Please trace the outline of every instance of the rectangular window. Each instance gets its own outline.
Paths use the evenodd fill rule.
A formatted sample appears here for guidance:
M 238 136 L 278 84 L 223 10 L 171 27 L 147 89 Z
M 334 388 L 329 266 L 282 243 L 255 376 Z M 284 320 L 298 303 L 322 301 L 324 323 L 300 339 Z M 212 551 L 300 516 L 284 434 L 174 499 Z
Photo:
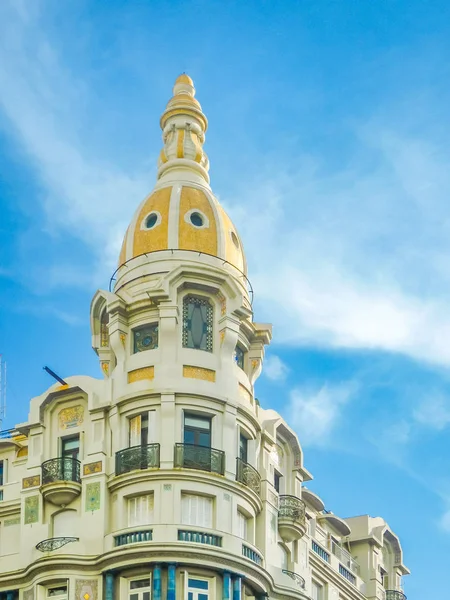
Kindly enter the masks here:
M 237 535 L 241 538 L 245 540 L 247 539 L 247 532 L 248 526 L 247 528 L 248 521 L 247 517 L 240 511 L 238 509 L 237 514 Z
M 323 586 L 315 582 L 312 582 L 312 600 L 322 600 L 324 599 L 323 592 Z
M 239 439 L 239 458 L 243 461 L 247 463 L 248 461 L 248 440 L 241 432 Z
M 129 587 L 128 600 L 151 600 L 151 581 L 148 577 L 146 578 L 130 580 L 129 583 Z
M 184 443 L 197 445 L 205 447 L 211 447 L 211 418 L 185 413 L 184 418 Z
M 210 600 L 210 583 L 208 580 L 202 579 L 195 577 L 188 577 L 187 594 L 187 600 Z
M 274 471 L 274 486 L 277 492 L 279 493 L 280 491 L 280 487 L 282 475 L 276 471 Z
M 155 349 L 158 348 L 158 334 L 159 330 L 158 323 L 151 323 L 135 329 L 133 331 L 133 352 L 136 353 L 147 350 Z
M 64 458 L 70 458 L 78 460 L 79 458 L 80 445 L 79 434 L 74 436 L 66 437 L 62 438 L 61 443 L 61 456 Z
M 0 462 L 0 486 L 3 486 L 4 484 L 4 464 L 3 460 L 1 461 Z
M 238 366 L 242 369 L 244 369 L 244 357 L 245 353 L 241 346 L 237 345 L 235 348 L 234 354 L 233 356 L 234 360 Z
M 182 339 L 183 347 L 205 350 L 206 351 L 213 352 L 213 308 L 208 299 L 194 296 L 186 296 L 183 300 L 183 328 Z
M 57 586 L 50 588 L 47 589 L 47 597 L 50 598 L 56 598 L 59 600 L 66 600 L 67 598 L 67 586 Z
M 130 447 L 142 445 L 143 446 L 147 446 L 149 443 L 149 414 L 150 413 L 146 412 L 129 419 L 129 445 Z
M 154 498 L 153 494 L 147 494 L 149 495 L 138 496 L 128 499 L 128 526 L 131 527 L 151 524 L 154 520 Z
M 182 514 L 182 524 L 207 528 L 212 528 L 213 524 L 213 499 L 208 497 L 190 494 L 182 494 L 182 500 L 181 504 Z

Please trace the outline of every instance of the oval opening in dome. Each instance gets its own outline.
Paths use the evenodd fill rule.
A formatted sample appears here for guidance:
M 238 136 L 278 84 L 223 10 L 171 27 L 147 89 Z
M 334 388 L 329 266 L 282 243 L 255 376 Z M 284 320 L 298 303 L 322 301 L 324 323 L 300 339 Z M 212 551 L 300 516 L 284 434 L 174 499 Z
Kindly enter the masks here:
M 158 219 L 158 215 L 155 213 L 151 213 L 147 218 L 145 224 L 146 224 L 146 228 L 149 229 L 153 228 L 157 223 Z
M 201 214 L 197 212 L 193 212 L 190 216 L 190 220 L 193 225 L 197 227 L 202 227 L 204 223 L 204 222 L 203 218 Z
M 237 249 L 238 247 L 239 249 L 239 241 L 236 234 L 232 231 L 231 233 L 231 237 L 233 242 Z

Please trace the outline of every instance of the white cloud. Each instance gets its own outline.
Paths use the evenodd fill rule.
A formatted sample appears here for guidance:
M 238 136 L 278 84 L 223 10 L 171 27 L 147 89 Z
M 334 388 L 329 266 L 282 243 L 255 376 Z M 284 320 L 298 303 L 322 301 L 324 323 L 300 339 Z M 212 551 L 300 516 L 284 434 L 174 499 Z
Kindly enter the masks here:
M 415 409 L 413 412 L 413 416 L 416 422 L 422 425 L 438 431 L 445 429 L 450 423 L 450 398 L 439 391 L 429 394 Z
M 303 446 L 325 446 L 330 445 L 331 436 L 340 419 L 342 409 L 355 395 L 357 387 L 353 381 L 335 385 L 326 384 L 319 388 L 303 387 L 297 387 L 290 393 L 290 401 L 285 411 L 286 418 L 296 431 Z
M 439 522 L 440 527 L 447 533 L 450 533 L 450 509 L 449 509 L 444 512 Z
M 269 379 L 273 381 L 281 381 L 285 379 L 289 370 L 288 366 L 276 355 L 270 353 L 265 359 L 264 363 L 263 374 Z

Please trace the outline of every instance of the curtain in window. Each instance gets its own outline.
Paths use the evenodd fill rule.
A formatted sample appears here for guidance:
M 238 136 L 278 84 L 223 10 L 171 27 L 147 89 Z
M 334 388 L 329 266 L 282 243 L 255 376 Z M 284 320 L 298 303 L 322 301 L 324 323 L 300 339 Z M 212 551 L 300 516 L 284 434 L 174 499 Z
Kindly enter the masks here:
M 128 499 L 128 526 L 134 526 L 147 525 L 153 523 L 154 499 L 153 494 L 139 496 Z
M 203 527 L 208 528 L 212 528 L 212 523 L 213 503 L 212 499 L 207 497 L 188 494 L 183 494 L 181 507 L 182 509 L 182 523 L 188 525 Z

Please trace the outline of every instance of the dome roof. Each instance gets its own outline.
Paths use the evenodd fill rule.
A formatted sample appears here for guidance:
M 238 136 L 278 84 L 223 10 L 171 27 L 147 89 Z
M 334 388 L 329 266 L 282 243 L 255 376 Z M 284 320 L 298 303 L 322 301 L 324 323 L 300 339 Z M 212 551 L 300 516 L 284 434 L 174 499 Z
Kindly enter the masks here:
M 246 274 L 246 261 L 239 236 L 231 220 L 211 191 L 208 174 L 209 162 L 203 146 L 207 120 L 198 101 L 194 98 L 195 90 L 192 79 L 184 73 L 177 78 L 173 90 L 174 94 L 161 118 L 164 145 L 161 151 L 158 164 L 158 181 L 152 193 L 140 204 L 126 232 L 119 258 L 119 267 L 133 258 L 152 252 L 166 250 L 185 250 L 205 253 L 221 258 Z

